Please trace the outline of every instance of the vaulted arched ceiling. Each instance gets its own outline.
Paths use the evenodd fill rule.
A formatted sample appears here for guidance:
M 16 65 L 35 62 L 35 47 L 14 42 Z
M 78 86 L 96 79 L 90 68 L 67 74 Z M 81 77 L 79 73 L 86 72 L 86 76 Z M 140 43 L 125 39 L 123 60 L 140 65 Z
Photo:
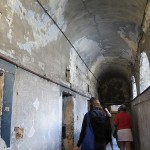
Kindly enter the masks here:
M 81 56 L 94 74 L 98 77 L 103 73 L 108 71 L 111 68 L 115 69 L 125 74 L 130 76 L 131 65 L 134 61 L 135 55 L 136 53 L 141 32 L 141 26 L 146 5 L 147 1 L 145 0 L 129 0 L 131 1 L 123 0 L 122 1 L 116 0 L 54 0 L 47 1 L 45 0 L 44 6 L 54 18 L 64 32 L 68 38 L 78 51 Z
M 136 51 L 138 46 L 138 42 L 140 37 L 140 30 L 146 4 L 146 0 L 136 0 L 138 1 L 132 0 L 128 1 L 124 0 L 120 1 L 112 0 L 78 0 L 74 1 L 72 0 L 67 3 L 65 10 L 65 18 L 68 22 L 67 29 L 65 32 L 69 38 L 75 46 L 91 69 L 97 76 L 107 68 L 116 67 L 121 70 L 125 69 L 129 71 L 131 63 L 134 61 Z

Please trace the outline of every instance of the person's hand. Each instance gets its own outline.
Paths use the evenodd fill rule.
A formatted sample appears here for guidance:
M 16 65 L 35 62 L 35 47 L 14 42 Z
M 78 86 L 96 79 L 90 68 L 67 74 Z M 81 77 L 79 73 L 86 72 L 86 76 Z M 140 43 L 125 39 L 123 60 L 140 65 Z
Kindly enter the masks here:
M 108 112 L 108 110 L 109 109 L 105 108 L 105 111 Z
M 107 108 L 105 108 L 105 110 L 108 116 L 111 117 L 111 113 L 109 112 Z
M 74 146 L 73 150 L 79 150 L 79 147 L 75 146 Z

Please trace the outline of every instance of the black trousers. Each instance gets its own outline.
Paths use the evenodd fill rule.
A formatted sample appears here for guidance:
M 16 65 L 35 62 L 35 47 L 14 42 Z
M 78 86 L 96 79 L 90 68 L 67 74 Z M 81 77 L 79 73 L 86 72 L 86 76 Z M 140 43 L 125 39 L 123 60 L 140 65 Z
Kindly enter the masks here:
M 102 143 L 98 142 L 95 142 L 95 150 L 105 150 L 105 142 L 100 142 Z

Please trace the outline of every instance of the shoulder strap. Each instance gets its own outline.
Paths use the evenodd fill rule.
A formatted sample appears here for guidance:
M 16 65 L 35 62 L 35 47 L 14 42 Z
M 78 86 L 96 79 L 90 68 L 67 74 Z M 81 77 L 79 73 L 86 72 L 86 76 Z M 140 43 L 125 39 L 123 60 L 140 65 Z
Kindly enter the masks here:
M 91 131 L 93 132 L 93 131 L 90 120 L 90 113 L 88 111 L 87 116 L 87 126 L 90 127 Z
M 89 111 L 87 114 L 87 125 L 89 125 L 90 124 L 90 120 Z
M 90 113 L 89 111 L 87 114 L 87 126 L 91 127 L 92 128 L 91 124 Z

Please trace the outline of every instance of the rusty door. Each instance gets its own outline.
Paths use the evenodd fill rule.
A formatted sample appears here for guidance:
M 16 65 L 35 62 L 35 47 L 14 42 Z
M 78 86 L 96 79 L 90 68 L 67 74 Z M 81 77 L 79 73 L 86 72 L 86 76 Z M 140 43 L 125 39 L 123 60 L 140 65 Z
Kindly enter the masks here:
M 7 148 L 10 147 L 11 131 L 11 120 L 12 110 L 13 94 L 13 90 L 15 74 L 15 67 L 14 65 L 9 63 L 5 61 L 0 59 L 0 107 L 1 105 L 0 112 L 0 133 L 1 137 L 5 142 L 7 146 Z
M 4 79 L 4 74 L 1 70 L 0 72 L 0 136 L 1 134 L 1 125 L 2 115 L 3 101 L 3 93 Z

